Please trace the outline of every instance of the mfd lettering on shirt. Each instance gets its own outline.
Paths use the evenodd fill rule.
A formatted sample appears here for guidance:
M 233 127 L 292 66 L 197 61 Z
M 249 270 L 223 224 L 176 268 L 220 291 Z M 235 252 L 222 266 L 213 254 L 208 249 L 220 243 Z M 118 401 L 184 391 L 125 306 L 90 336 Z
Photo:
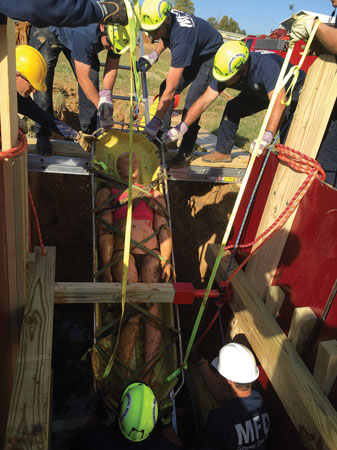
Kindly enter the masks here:
M 270 419 L 267 411 L 261 415 L 262 416 L 258 415 L 249 420 L 245 421 L 245 423 L 239 423 L 235 425 L 238 441 L 238 450 L 253 450 L 257 448 L 264 443 L 269 431 L 270 425 Z
M 175 15 L 177 21 L 181 27 L 194 28 L 195 26 L 195 24 L 192 17 L 188 14 L 177 10 L 172 9 L 174 10 L 171 10 L 171 13 Z

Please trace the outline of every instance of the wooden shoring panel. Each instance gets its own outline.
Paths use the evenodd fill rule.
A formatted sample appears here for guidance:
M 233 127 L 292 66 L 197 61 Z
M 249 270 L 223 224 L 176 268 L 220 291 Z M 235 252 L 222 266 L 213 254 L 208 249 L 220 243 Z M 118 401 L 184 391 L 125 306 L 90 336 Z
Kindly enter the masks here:
M 121 283 L 108 283 L 100 282 L 96 283 L 88 282 L 59 282 L 55 284 L 55 303 L 121 303 Z M 173 303 L 175 293 L 175 289 L 171 283 L 129 283 L 127 286 L 127 292 L 126 297 L 128 303 L 147 303 L 151 302 L 160 303 Z
M 55 267 L 56 251 L 54 247 L 46 247 L 46 256 L 42 256 L 40 248 L 35 248 L 36 258 L 36 265 L 29 292 L 23 322 L 13 388 L 11 398 L 4 449 L 9 450 L 14 448 L 18 450 L 22 449 L 43 450 L 48 448 L 49 440 L 50 416 L 52 337 L 53 327 Z
M 19 342 L 20 323 L 18 312 L 25 286 L 17 283 L 17 271 L 19 267 L 23 278 L 25 271 L 24 266 L 17 266 L 17 249 L 23 257 L 23 253 L 17 248 L 16 239 L 17 224 L 15 218 L 15 211 L 18 203 L 15 198 L 13 172 L 14 174 L 13 161 L 1 160 L 0 165 L 0 291 L 0 359 L 4 368 L 0 374 L 0 436 L 4 436 L 16 358 Z M 0 90 L 1 94 L 0 109 L 1 131 L 1 141 L 2 151 L 16 146 L 18 129 L 17 122 L 17 99 L 15 61 L 15 39 L 14 22 L 8 18 L 8 25 L 0 25 Z
M 292 121 L 288 136 L 286 141 L 286 145 L 311 157 L 316 158 L 337 94 L 337 80 L 335 55 L 321 55 L 312 65 L 309 69 L 294 117 Z M 296 213 L 294 212 L 282 229 L 260 249 L 247 264 L 246 275 L 253 283 L 260 295 L 264 298 L 266 288 L 271 284 Z M 257 231 L 257 236 L 267 229 L 285 208 L 288 203 L 306 177 L 306 175 L 294 171 L 286 164 L 280 163 L 274 178 L 259 227 Z
M 331 450 L 337 450 L 337 413 L 288 339 L 264 303 L 258 292 L 242 270 L 231 281 L 234 293 L 234 300 L 229 304 L 251 346 L 299 434 L 306 448 L 310 450 L 322 450 L 324 441 Z M 210 267 L 214 264 L 220 245 L 209 245 L 206 254 L 206 260 Z M 224 280 L 230 256 L 225 256 L 221 261 L 216 278 L 218 283 Z M 233 264 L 230 273 L 232 273 L 235 265 Z

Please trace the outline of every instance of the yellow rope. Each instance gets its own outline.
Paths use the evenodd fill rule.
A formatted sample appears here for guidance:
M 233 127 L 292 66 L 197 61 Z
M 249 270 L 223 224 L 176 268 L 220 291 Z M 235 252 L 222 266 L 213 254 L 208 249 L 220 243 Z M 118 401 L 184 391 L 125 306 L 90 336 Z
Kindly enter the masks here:
M 119 342 L 122 322 L 124 316 L 126 300 L 126 295 L 128 275 L 130 254 L 131 240 L 132 216 L 132 159 L 133 137 L 133 77 L 137 74 L 136 69 L 136 36 L 135 17 L 131 6 L 128 0 L 124 0 L 127 8 L 129 23 L 128 23 L 130 38 L 130 65 L 131 69 L 130 74 L 130 118 L 129 151 L 129 169 L 128 192 L 127 216 L 124 243 L 123 266 L 122 293 L 121 304 L 121 313 L 119 326 L 115 346 L 105 370 L 102 378 L 105 378 L 109 375 L 114 361 Z

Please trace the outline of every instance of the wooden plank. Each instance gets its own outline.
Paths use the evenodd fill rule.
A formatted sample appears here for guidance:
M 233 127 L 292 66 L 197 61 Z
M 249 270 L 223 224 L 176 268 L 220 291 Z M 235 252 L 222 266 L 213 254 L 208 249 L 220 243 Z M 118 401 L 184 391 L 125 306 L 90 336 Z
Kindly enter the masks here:
M 234 300 L 229 305 L 240 321 L 241 326 L 255 353 L 300 436 L 307 449 L 322 450 L 324 440 L 331 450 L 337 449 L 337 412 L 328 400 L 296 351 L 262 300 L 256 289 L 241 270 L 234 278 L 231 283 L 234 293 Z M 220 245 L 209 245 L 206 255 L 206 259 L 211 268 L 214 264 Z M 216 278 L 218 283 L 224 280 L 229 259 L 226 255 L 221 261 Z M 231 272 L 235 268 L 233 264 Z
M 5 430 L 16 357 L 19 341 L 19 326 L 17 302 L 18 300 L 17 285 L 15 225 L 14 207 L 15 199 L 13 188 L 13 175 L 12 162 L 3 160 L 0 164 L 0 284 L 1 288 L 0 305 L 0 359 L 5 370 L 1 370 L 0 379 L 1 390 L 0 395 L 0 436 L 4 435 Z M 0 111 L 1 129 L 2 151 L 14 147 L 17 140 L 17 101 L 15 67 L 15 39 L 14 22 L 9 19 L 7 25 L 0 25 L 0 90 L 1 94 Z
M 42 256 L 40 248 L 35 248 L 36 258 L 36 269 L 30 290 L 28 294 L 28 300 L 25 311 L 16 368 L 5 440 L 5 450 L 15 449 L 47 449 L 49 440 L 50 412 L 50 394 L 51 372 L 52 342 L 54 299 L 55 264 L 56 252 L 55 247 L 46 247 L 46 256 Z
M 328 396 L 334 383 L 336 379 L 337 373 L 337 340 L 332 340 L 330 341 L 320 342 L 316 359 L 314 371 L 314 376 L 324 393 Z
M 59 282 L 55 284 L 55 303 L 121 303 L 121 283 L 108 283 L 100 282 L 96 283 L 86 282 Z M 172 283 L 129 283 L 127 286 L 127 303 L 173 303 L 175 291 Z
M 60 156 L 82 158 L 90 160 L 91 158 L 91 154 L 86 152 L 81 148 L 79 144 L 72 141 L 54 140 L 52 138 L 52 156 Z M 28 138 L 28 153 L 33 154 L 37 154 L 35 147 L 36 147 L 36 138 Z M 41 155 L 42 159 L 45 155 Z
M 269 286 L 267 287 L 266 298 L 266 305 L 269 310 L 275 319 L 277 317 L 282 306 L 285 296 L 285 294 L 282 289 L 278 286 Z
M 318 318 L 310 307 L 298 307 L 294 309 L 290 327 L 289 330 L 288 337 L 291 342 L 298 353 L 301 354 L 313 328 Z
M 309 69 L 296 111 L 293 119 L 286 143 L 286 145 L 299 151 L 313 158 L 316 156 L 337 95 L 337 80 L 335 55 L 321 55 Z M 257 252 L 247 264 L 246 273 L 247 277 L 253 282 L 261 296 L 265 296 L 265 288 L 271 284 L 296 213 L 294 212 L 283 228 Z M 262 218 L 256 236 L 268 228 L 284 209 L 303 181 L 306 175 L 294 171 L 285 164 L 281 163 L 277 169 Z

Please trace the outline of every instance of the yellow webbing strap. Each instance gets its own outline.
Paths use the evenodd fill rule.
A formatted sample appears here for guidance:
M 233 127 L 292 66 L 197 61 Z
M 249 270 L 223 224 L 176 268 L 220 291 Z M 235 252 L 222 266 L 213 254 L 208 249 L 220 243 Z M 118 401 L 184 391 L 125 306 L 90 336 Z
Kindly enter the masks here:
M 132 159 L 133 137 L 133 77 L 136 73 L 136 62 L 135 58 L 136 52 L 135 48 L 136 46 L 136 31 L 135 27 L 132 27 L 132 21 L 134 17 L 131 6 L 128 0 L 124 0 L 127 7 L 129 21 L 130 43 L 130 64 L 131 68 L 130 75 L 130 122 L 129 145 L 129 169 L 128 192 L 127 217 L 124 243 L 123 266 L 122 293 L 121 304 L 121 313 L 117 336 L 114 348 L 104 372 L 103 378 L 106 378 L 110 373 L 115 357 L 119 342 L 122 322 L 125 310 L 126 298 L 126 294 L 128 275 L 130 253 L 131 239 L 132 215 Z
M 281 102 L 286 106 L 290 105 L 293 91 L 298 80 L 299 72 L 308 53 L 313 39 L 318 28 L 321 23 L 320 21 L 317 21 L 314 26 L 308 40 L 304 50 L 300 61 L 298 65 L 292 67 L 284 78 L 281 84 L 278 92 L 287 84 L 290 78 L 292 78 L 291 82 Z M 287 97 L 289 92 L 289 98 Z

